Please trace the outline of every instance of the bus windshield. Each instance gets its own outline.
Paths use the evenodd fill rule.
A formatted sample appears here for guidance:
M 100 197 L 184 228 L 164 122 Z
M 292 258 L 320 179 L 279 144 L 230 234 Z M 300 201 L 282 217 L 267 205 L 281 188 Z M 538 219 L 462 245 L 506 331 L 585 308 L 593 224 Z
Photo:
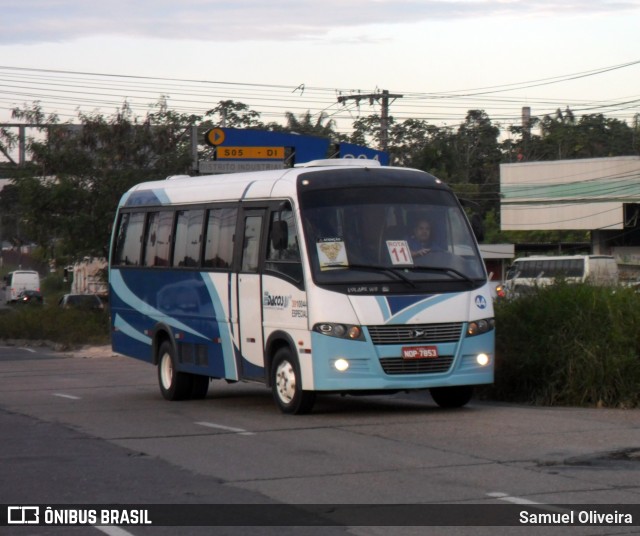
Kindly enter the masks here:
M 301 212 L 308 253 L 314 278 L 317 284 L 362 284 L 378 283 L 389 286 L 391 290 L 426 290 L 430 284 L 449 285 L 451 290 L 460 290 L 461 285 L 477 287 L 484 283 L 487 275 L 465 215 L 451 192 L 428 188 L 368 187 L 335 188 L 315 190 L 301 195 Z

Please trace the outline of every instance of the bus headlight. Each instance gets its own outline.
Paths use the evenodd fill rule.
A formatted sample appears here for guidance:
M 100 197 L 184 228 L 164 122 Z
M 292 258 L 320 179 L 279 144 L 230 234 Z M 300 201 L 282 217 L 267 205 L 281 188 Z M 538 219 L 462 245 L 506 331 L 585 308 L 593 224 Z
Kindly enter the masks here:
M 489 357 L 486 353 L 481 353 L 476 356 L 476 362 L 481 366 L 486 366 L 489 362 Z
M 346 359 L 342 358 L 338 358 L 333 364 L 336 370 L 340 372 L 345 372 L 349 367 L 349 363 Z
M 482 334 L 492 330 L 495 326 L 495 322 L 494 318 L 489 318 L 470 322 L 467 328 L 467 336 L 474 336 Z
M 351 340 L 358 340 L 363 341 L 364 337 L 361 326 L 336 323 L 318 323 L 313 328 L 313 330 L 324 335 Z

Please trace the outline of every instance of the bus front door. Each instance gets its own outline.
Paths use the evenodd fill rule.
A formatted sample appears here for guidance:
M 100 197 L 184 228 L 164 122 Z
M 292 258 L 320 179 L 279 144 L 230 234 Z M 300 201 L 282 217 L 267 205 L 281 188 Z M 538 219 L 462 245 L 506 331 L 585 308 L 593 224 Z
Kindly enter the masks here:
M 244 212 L 243 246 L 240 272 L 238 276 L 238 308 L 240 351 L 241 355 L 238 370 L 241 378 L 265 379 L 265 374 L 264 368 L 261 281 L 261 276 L 259 272 L 263 224 L 265 216 L 265 210 L 250 209 Z

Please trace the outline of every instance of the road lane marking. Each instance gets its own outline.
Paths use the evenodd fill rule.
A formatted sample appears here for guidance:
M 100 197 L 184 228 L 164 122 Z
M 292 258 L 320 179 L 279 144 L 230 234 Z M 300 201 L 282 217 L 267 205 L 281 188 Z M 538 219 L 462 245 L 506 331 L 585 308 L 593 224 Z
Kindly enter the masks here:
M 1 349 L 10 349 L 21 350 L 26 351 L 32 353 L 36 353 L 36 350 L 30 348 L 22 347 L 1 346 L 0 346 Z
M 508 494 L 501 492 L 491 492 L 486 495 L 508 502 L 515 504 L 521 504 L 538 505 L 543 504 L 538 502 L 533 501 L 523 498 L 513 496 L 509 496 Z
M 133 534 L 120 528 L 116 526 L 95 526 L 93 527 L 109 536 L 134 536 Z
M 77 396 L 60 393 L 54 393 L 53 396 L 57 396 L 57 397 L 69 399 L 74 400 L 79 400 L 82 398 Z
M 254 433 L 240 428 L 236 428 L 217 424 L 208 422 L 195 422 L 196 425 L 212 428 L 218 429 L 231 432 L 241 435 L 255 435 Z
M 566 509 L 562 508 L 555 507 L 551 505 L 529 500 L 521 497 L 511 496 L 506 493 L 502 492 L 492 492 L 487 494 L 488 496 L 507 502 L 514 504 L 521 505 L 529 505 L 537 509 L 555 512 L 566 513 L 570 511 Z

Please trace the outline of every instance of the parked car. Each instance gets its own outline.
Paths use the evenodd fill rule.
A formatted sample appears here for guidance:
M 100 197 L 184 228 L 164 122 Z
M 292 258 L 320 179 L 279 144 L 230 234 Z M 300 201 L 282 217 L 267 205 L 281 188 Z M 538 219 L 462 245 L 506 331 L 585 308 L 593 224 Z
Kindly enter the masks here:
M 94 310 L 104 310 L 104 305 L 99 297 L 94 294 L 66 294 L 59 300 L 59 306 L 66 309 L 71 308 Z
M 17 296 L 15 302 L 16 304 L 43 305 L 43 296 L 39 291 L 35 290 L 22 290 Z

